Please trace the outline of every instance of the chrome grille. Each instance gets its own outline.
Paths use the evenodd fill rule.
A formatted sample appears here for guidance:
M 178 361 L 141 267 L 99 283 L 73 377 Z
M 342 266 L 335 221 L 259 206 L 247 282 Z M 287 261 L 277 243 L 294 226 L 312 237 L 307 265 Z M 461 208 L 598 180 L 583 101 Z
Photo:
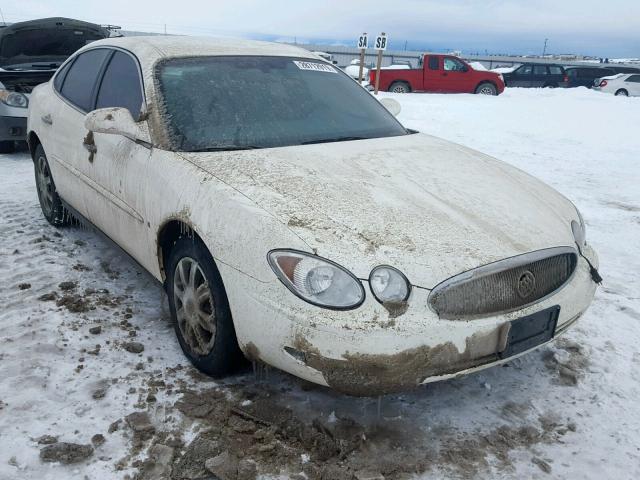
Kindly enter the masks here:
M 574 272 L 577 262 L 577 255 L 575 250 L 569 247 L 558 247 L 533 252 L 503 260 L 474 269 L 451 278 L 435 287 L 429 297 L 429 303 L 441 318 L 466 320 L 516 310 L 538 301 L 556 291 L 566 283 Z

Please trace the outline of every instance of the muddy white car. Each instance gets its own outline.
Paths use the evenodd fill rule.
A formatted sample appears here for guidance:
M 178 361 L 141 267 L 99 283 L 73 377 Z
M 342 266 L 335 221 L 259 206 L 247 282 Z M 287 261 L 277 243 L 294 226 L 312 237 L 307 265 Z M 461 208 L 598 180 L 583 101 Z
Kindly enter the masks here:
M 54 226 L 64 226 L 71 216 L 95 226 L 165 285 L 180 347 L 197 368 L 214 376 L 231 372 L 245 356 L 314 382 L 354 395 L 373 395 L 402 390 L 504 362 L 548 342 L 567 330 L 588 308 L 599 280 L 596 255 L 585 240 L 585 223 L 572 203 L 548 186 L 509 165 L 456 144 L 404 128 L 376 99 L 340 70 L 307 51 L 291 46 L 256 42 L 172 37 L 135 37 L 98 41 L 79 51 L 61 67 L 51 81 L 34 89 L 29 112 L 28 137 L 43 214 Z

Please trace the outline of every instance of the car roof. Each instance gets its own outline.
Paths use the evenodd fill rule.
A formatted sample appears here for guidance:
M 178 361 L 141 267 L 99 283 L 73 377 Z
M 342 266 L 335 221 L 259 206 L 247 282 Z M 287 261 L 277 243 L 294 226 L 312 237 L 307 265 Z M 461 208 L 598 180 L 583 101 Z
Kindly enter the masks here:
M 80 51 L 101 46 L 106 46 L 122 48 L 131 52 L 139 59 L 142 64 L 150 65 L 161 59 L 180 57 L 241 55 L 274 56 L 290 56 L 314 59 L 325 61 L 322 58 L 302 48 L 285 44 L 230 38 L 201 37 L 187 36 L 169 36 L 157 35 L 155 36 L 138 36 L 111 38 L 96 41 L 84 47 Z
M 607 70 L 611 70 L 611 68 L 604 66 L 597 64 L 599 65 L 578 65 L 564 66 L 565 70 L 574 69 L 596 69 Z

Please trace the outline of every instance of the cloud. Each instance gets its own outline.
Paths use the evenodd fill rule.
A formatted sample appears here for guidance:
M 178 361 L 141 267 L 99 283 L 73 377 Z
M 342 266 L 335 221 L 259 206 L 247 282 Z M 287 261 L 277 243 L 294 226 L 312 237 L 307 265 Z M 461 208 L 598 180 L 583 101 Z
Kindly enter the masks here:
M 483 0 L 399 0 L 392 2 L 353 0 L 330 0 L 322 2 L 303 0 L 184 0 L 169 2 L 146 0 L 75 1 L 69 0 L 46 1 L 25 0 L 15 3 L 4 12 L 9 21 L 52 15 L 70 16 L 97 22 L 118 24 L 128 29 L 163 32 L 165 24 L 169 33 L 252 36 L 263 35 L 292 39 L 296 37 L 311 40 L 319 38 L 348 43 L 362 31 L 377 33 L 383 30 L 389 34 L 393 46 L 399 47 L 406 41 L 420 48 L 443 45 L 464 50 L 520 51 L 541 50 L 544 38 L 549 38 L 551 51 L 571 51 L 601 55 L 640 55 L 640 2 L 636 0 L 610 0 L 605 3 L 588 0 Z

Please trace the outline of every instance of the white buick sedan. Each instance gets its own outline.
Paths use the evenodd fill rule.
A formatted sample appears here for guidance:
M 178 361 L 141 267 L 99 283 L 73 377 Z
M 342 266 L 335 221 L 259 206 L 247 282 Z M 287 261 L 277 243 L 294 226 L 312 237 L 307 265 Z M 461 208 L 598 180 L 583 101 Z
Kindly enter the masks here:
M 589 306 L 598 283 L 597 256 L 585 240 L 585 223 L 572 203 L 542 182 L 500 161 L 461 146 L 405 128 L 376 99 L 340 70 L 301 48 L 271 43 L 157 36 L 110 39 L 95 42 L 74 54 L 49 82 L 34 89 L 29 110 L 28 137 L 42 213 L 51 224 L 64 227 L 70 217 L 92 224 L 165 285 L 178 339 L 187 357 L 203 372 L 217 376 L 233 371 L 244 356 L 352 395 L 375 395 L 406 389 L 504 362 L 549 342 L 569 328 Z

